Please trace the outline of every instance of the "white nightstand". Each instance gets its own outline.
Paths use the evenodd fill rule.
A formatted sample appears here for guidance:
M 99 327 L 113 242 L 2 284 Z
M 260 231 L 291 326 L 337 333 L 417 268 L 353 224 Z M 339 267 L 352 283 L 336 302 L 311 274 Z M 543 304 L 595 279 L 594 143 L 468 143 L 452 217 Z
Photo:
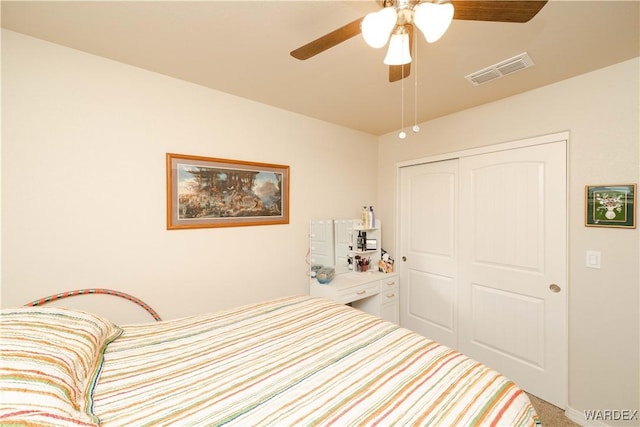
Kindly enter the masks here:
M 399 323 L 399 275 L 395 273 L 367 272 L 352 272 L 338 275 L 328 284 L 320 284 L 315 280 L 311 280 L 310 295 L 328 298 L 344 304 L 350 303 L 353 307 L 377 316 L 394 323 Z

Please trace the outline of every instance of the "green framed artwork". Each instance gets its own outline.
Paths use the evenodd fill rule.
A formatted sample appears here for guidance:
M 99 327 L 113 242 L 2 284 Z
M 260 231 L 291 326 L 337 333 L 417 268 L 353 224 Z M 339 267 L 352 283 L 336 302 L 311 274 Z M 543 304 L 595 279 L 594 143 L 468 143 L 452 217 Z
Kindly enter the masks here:
M 621 185 L 610 185 L 586 186 L 586 218 L 585 225 L 595 227 L 635 228 L 635 218 L 636 214 L 635 209 L 636 184 L 623 184 Z

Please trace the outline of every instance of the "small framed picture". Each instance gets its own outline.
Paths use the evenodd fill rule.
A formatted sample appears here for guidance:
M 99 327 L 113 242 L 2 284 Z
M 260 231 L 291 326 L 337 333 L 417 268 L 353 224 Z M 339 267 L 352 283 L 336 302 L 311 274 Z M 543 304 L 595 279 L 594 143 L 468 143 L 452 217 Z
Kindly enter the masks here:
M 595 227 L 635 228 L 635 218 L 636 214 L 635 209 L 636 184 L 624 184 L 620 185 L 599 185 L 595 186 L 587 185 L 585 193 L 585 225 Z

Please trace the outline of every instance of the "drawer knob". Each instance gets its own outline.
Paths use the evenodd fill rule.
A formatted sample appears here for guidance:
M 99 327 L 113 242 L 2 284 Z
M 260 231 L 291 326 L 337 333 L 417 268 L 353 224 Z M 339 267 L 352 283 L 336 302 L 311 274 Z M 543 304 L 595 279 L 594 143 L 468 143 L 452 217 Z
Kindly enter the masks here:
M 388 287 L 389 286 L 393 286 L 395 285 L 395 281 L 389 281 L 391 282 L 387 282 Z
M 391 298 L 395 297 L 395 293 L 390 293 L 392 294 L 387 294 L 386 296 L 387 298 Z
M 361 290 L 356 293 L 359 295 L 361 295 L 366 293 L 366 290 Z

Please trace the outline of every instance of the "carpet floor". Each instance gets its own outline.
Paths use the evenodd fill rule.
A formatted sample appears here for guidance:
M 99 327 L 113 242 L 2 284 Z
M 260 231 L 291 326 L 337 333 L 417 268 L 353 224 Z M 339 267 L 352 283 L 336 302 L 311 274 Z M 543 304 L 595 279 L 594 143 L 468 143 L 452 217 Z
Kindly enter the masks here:
M 542 423 L 542 427 L 580 427 L 580 425 L 571 420 L 564 415 L 564 410 L 553 405 L 531 394 L 527 394 L 538 414 Z

